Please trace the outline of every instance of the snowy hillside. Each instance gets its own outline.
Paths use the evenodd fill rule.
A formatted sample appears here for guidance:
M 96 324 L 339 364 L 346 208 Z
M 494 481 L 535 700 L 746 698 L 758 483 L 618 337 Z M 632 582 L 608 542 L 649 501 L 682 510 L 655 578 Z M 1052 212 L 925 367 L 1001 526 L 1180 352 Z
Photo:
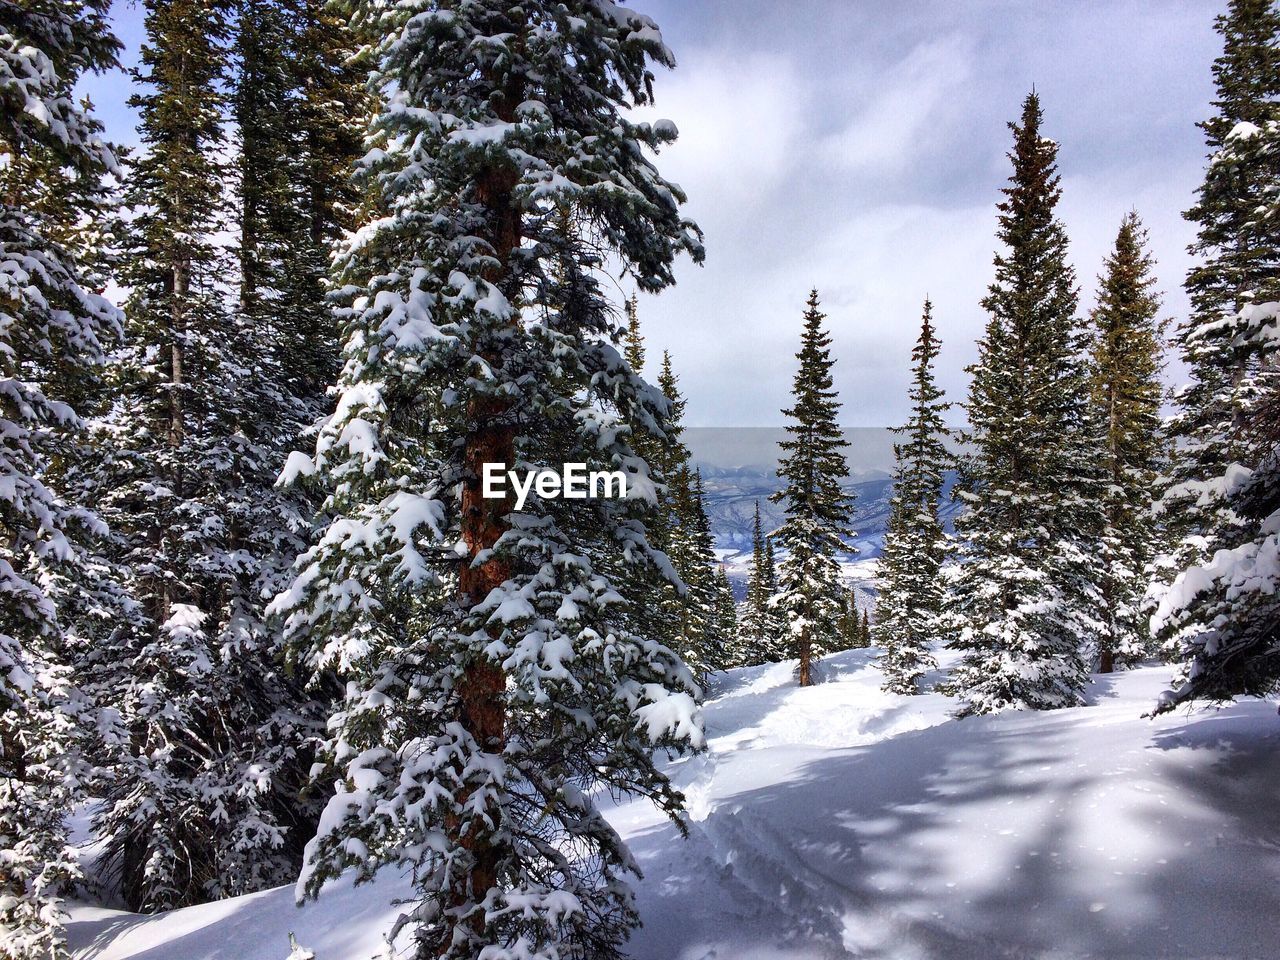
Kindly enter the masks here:
M 669 768 L 687 795 L 692 828 L 688 840 L 640 803 L 608 811 L 645 870 L 638 901 L 645 924 L 629 947 L 636 960 L 787 960 L 864 957 L 992 960 L 996 958 L 1249 958 L 1271 956 L 1280 940 L 1280 726 L 1273 704 L 1257 701 L 1151 721 L 1141 717 L 1170 678 L 1166 667 L 1094 678 L 1086 708 L 951 720 L 952 702 L 936 694 L 909 698 L 882 694 L 870 650 L 843 653 L 822 664 L 823 683 L 801 691 L 786 664 L 738 670 L 721 677 L 706 710 L 710 750 Z M 406 884 L 391 875 L 369 887 L 331 886 L 316 904 L 297 910 L 288 887 L 148 918 L 79 904 L 69 931 L 78 958 L 104 960 L 285 960 L 290 930 L 321 960 L 367 960 L 376 954 Z

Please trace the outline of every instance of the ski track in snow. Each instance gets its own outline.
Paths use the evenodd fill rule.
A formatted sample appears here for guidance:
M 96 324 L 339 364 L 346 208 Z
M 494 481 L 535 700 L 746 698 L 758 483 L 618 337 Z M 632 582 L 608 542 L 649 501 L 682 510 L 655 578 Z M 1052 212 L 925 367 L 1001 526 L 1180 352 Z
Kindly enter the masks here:
M 953 720 L 954 701 L 933 693 L 909 698 L 882 693 L 872 651 L 851 651 L 826 659 L 815 687 L 798 690 L 789 663 L 744 669 L 717 677 L 706 708 L 709 750 L 667 768 L 688 799 L 689 839 L 642 801 L 607 809 L 646 874 L 636 891 L 644 926 L 628 946 L 634 960 L 821 960 L 862 957 L 892 960 L 1150 959 L 1243 960 L 1273 956 L 1280 937 L 1280 727 L 1273 703 L 1249 701 L 1149 720 L 1142 717 L 1169 682 L 1170 668 L 1157 666 L 1094 679 L 1087 708 Z M 290 887 L 148 917 L 73 903 L 70 939 L 78 958 L 97 960 L 283 960 L 290 930 L 322 960 L 372 960 L 408 886 L 389 871 L 373 885 L 332 884 L 315 904 L 298 909 Z

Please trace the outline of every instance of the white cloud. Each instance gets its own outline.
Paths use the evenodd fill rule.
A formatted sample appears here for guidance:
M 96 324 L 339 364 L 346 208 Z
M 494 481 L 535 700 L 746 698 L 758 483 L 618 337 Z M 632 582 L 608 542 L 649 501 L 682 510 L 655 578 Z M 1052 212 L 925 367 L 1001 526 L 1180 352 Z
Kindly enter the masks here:
M 681 132 L 678 142 L 663 151 L 660 165 L 666 177 L 679 183 L 691 197 L 690 210 L 696 216 L 713 214 L 727 204 L 748 204 L 778 188 L 790 174 L 800 149 L 803 121 L 796 107 L 807 102 L 792 62 L 779 55 L 758 52 L 744 56 L 717 49 L 682 51 L 682 67 L 656 79 L 657 107 L 636 111 L 638 119 L 670 118 Z
M 913 157 L 943 140 L 950 127 L 962 116 L 966 105 L 965 88 L 973 75 L 974 44 L 963 37 L 953 36 L 916 45 L 902 60 L 883 71 L 876 72 L 849 97 L 857 112 L 841 130 L 819 142 L 815 153 L 837 169 L 893 177 L 909 166 Z

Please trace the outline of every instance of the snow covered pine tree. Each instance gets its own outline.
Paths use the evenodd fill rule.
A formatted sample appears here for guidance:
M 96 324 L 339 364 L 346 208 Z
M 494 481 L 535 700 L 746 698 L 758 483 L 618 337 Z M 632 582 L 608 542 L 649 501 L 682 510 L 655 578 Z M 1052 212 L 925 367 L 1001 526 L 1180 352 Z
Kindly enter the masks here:
M 727 639 L 718 625 L 719 593 L 716 582 L 716 565 L 709 522 L 705 512 L 701 478 L 691 464 L 691 453 L 683 441 L 685 401 L 668 351 L 664 351 L 657 384 L 669 406 L 664 428 L 665 440 L 651 447 L 650 474 L 663 484 L 649 542 L 666 553 L 682 587 L 670 581 L 662 583 L 657 593 L 656 624 L 661 630 L 660 636 L 676 650 L 701 682 L 711 672 L 722 667 Z
M 965 702 L 962 713 L 982 713 L 1013 708 L 1044 709 L 1078 704 L 1087 675 L 1084 652 L 1099 629 L 1098 573 L 1095 567 L 1100 526 L 1099 454 L 1089 420 L 1085 327 L 1076 317 L 1077 293 L 1074 273 L 1066 260 L 1067 234 L 1054 212 L 1060 196 L 1056 143 L 1041 136 L 1041 104 L 1034 92 L 1025 99 L 1020 123 L 1014 124 L 1013 172 L 1000 208 L 998 237 L 1006 249 L 995 257 L 996 277 L 983 304 L 990 315 L 973 375 L 967 408 L 974 454 L 965 462 L 964 513 L 958 521 L 961 567 L 952 602 L 967 618 L 956 643 L 967 655 L 950 683 Z
M 779 589 L 770 604 L 783 620 L 793 654 L 799 658 L 798 677 L 800 687 L 812 684 L 811 661 L 838 646 L 840 618 L 846 604 L 837 552 L 851 549 L 844 541 L 853 534 L 849 526 L 853 498 L 840 487 L 849 472 L 842 450 L 845 440 L 836 420 L 840 407 L 832 377 L 831 339 L 823 327 L 826 317 L 819 309 L 818 293 L 814 289 L 808 298 L 800 351 L 796 355 L 800 362 L 793 384 L 793 406 L 786 409 L 788 438 L 779 444 L 784 453 L 778 470 L 786 485 L 770 499 L 784 505 L 786 519 L 776 535 L 785 553 L 778 570 Z
M 685 401 L 668 351 L 663 352 L 657 384 L 668 405 L 661 437 L 651 435 L 643 422 L 630 424 L 632 451 L 647 463 L 650 478 L 658 484 L 657 506 L 641 501 L 631 503 L 633 517 L 644 524 L 649 544 L 663 552 L 677 575 L 675 582 L 654 567 L 626 564 L 612 571 L 620 591 L 625 587 L 634 611 L 642 614 L 635 628 L 675 650 L 701 681 L 712 671 L 726 667 L 736 630 L 736 611 L 727 578 L 715 557 L 710 525 L 705 509 L 701 480 L 690 464 L 690 451 L 683 441 Z M 637 299 L 634 294 L 625 304 L 624 355 L 633 372 L 642 373 L 646 349 L 639 324 Z
M 1098 656 L 1099 672 L 1110 672 L 1117 666 L 1132 665 L 1150 653 L 1149 611 L 1142 609 L 1159 534 L 1153 515 L 1159 469 L 1166 463 L 1165 437 L 1159 409 L 1165 394 L 1160 379 L 1162 352 L 1159 296 L 1154 291 L 1153 260 L 1147 249 L 1147 235 L 1136 212 L 1125 216 L 1099 282 L 1098 302 L 1090 317 L 1094 336 L 1091 391 L 1094 416 L 1103 435 L 1103 460 L 1105 476 L 1100 588 L 1103 601 Z
M 69 610 L 92 575 L 87 545 L 104 530 L 79 493 L 64 486 L 55 464 L 68 458 L 81 433 L 81 422 L 68 400 L 72 389 L 84 391 L 103 359 L 103 342 L 119 336 L 120 315 L 101 295 L 58 223 L 79 224 L 92 207 L 74 208 L 74 202 L 94 203 L 102 194 L 103 176 L 116 169 L 116 160 L 100 136 L 100 126 L 73 95 L 73 87 L 84 74 L 113 67 L 119 45 L 106 26 L 107 0 L 0 0 L 0 956 L 8 960 L 44 960 L 65 955 L 60 898 L 63 886 L 78 875 L 76 859 L 67 842 L 65 815 L 83 796 L 87 737 L 94 723 L 75 668 L 80 653 L 69 628 Z M 54 172 L 63 195 L 51 196 L 38 171 Z
M 299 358 L 298 342 L 323 352 L 315 334 L 322 305 L 289 303 L 320 278 L 302 276 L 315 256 L 294 256 L 284 235 L 308 238 L 303 219 L 266 223 L 261 204 L 243 198 L 240 303 L 233 302 L 238 272 L 219 235 L 232 225 L 225 129 L 231 32 L 231 0 L 149 0 L 138 97 L 143 149 L 127 171 L 126 200 L 133 210 L 122 278 L 132 289 L 127 306 L 127 347 L 112 359 L 112 406 L 96 425 L 99 457 L 90 471 L 137 609 L 112 639 L 107 692 L 131 734 L 111 763 L 112 781 L 95 823 L 105 841 L 104 866 L 133 910 L 162 910 L 287 882 L 295 875 L 317 814 L 297 797 L 311 765 L 307 747 L 323 724 L 283 665 L 282 636 L 264 617 L 266 600 L 289 582 L 305 522 L 295 493 L 274 488 L 288 448 L 318 409 L 311 362 Z M 295 212 L 277 205 L 301 178 L 271 164 L 288 152 L 287 117 L 275 116 L 242 136 L 241 164 L 256 200 L 272 200 L 282 220 Z M 241 50 L 246 76 L 281 92 L 274 109 L 287 115 L 292 108 L 277 50 L 261 43 L 261 5 L 243 9 Z M 241 97 L 242 120 L 256 115 Z
M 329 489 L 324 535 L 300 562 L 295 584 L 276 600 L 301 659 L 311 670 L 337 669 L 347 681 L 345 708 L 332 719 L 331 759 L 341 775 L 299 882 L 299 894 L 316 896 L 325 880 L 350 868 L 366 880 L 384 863 L 413 869 L 417 901 L 388 935 L 406 957 L 496 960 L 616 957 L 637 916 L 625 878 L 636 866 L 590 796 L 596 787 L 649 797 L 676 819 L 682 799 L 653 763 L 654 747 L 695 748 L 703 741 L 692 674 L 666 646 L 635 631 L 603 562 L 660 563 L 623 501 L 530 499 L 524 511 L 482 495 L 482 464 L 536 470 L 566 461 L 628 471 L 635 495 L 653 496 L 645 464 L 633 453 L 624 424 L 643 424 L 659 438 L 668 405 L 623 360 L 614 344 L 621 334 L 596 280 L 601 249 L 628 267 L 641 291 L 666 287 L 676 255 L 703 256 L 697 228 L 678 214 L 683 194 L 661 178 L 643 153 L 675 138 L 672 124 L 633 124 L 621 109 L 651 100 L 650 62 L 674 64 L 654 22 L 608 0 L 354 3 L 355 29 L 377 37 L 373 83 L 384 99 L 363 165 L 372 218 L 354 232 L 338 260 L 346 343 L 336 411 L 321 431 L 314 458 L 291 463 Z
M 753 665 L 767 660 L 769 650 L 773 642 L 773 621 L 769 607 L 770 585 L 769 578 L 769 563 L 765 555 L 768 545 L 764 533 L 758 499 L 755 504 L 752 531 L 752 559 L 742 617 L 740 635 L 737 645 L 737 658 L 740 665 Z
M 880 589 L 876 607 L 877 619 L 871 641 L 884 649 L 879 661 L 885 676 L 884 689 L 899 694 L 915 694 L 920 676 L 934 665 L 933 648 L 945 638 L 941 622 L 944 590 L 939 572 L 949 546 L 937 513 L 950 455 L 944 443 L 949 434 L 942 416 L 948 408 L 934 380 L 933 367 L 940 345 L 934 334 L 931 302 L 925 301 L 920 334 L 912 353 L 914 373 L 909 395 L 913 411 L 907 424 L 896 431 L 906 438 L 895 446 L 896 467 L 890 514 L 880 566 Z
M 1180 524 L 1181 541 L 1174 558 L 1178 574 L 1161 598 L 1152 624 L 1162 639 L 1189 663 L 1186 677 L 1160 701 L 1164 711 L 1190 699 L 1226 700 L 1238 694 L 1267 695 L 1280 686 L 1280 446 L 1280 319 L 1280 108 L 1280 10 L 1269 0 L 1234 0 L 1216 23 L 1225 48 L 1214 64 L 1217 115 L 1201 125 L 1213 152 L 1196 205 L 1186 215 L 1200 226 L 1192 251 L 1203 258 L 1186 279 L 1194 313 L 1176 336 L 1193 381 L 1179 396 L 1179 413 L 1174 422 L 1178 468 L 1161 508 Z

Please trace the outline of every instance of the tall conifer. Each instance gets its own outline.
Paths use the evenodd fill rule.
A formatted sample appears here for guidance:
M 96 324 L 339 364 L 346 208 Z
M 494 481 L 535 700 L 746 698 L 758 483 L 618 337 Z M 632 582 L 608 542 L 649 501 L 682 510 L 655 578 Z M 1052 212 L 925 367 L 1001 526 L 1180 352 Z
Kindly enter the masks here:
M 778 568 L 778 591 L 771 604 L 784 620 L 793 654 L 798 657 L 798 684 L 806 687 L 812 683 L 812 661 L 837 646 L 844 595 L 837 553 L 849 550 L 846 540 L 852 532 L 849 526 L 853 498 L 841 488 L 849 470 L 842 451 L 845 441 L 837 422 L 840 406 L 832 380 L 831 340 L 823 325 L 826 317 L 819 309 L 818 293 L 813 289 L 807 301 L 791 407 L 786 409 L 788 438 L 779 444 L 784 453 L 778 468 L 785 486 L 770 498 L 784 505 L 786 520 L 776 535 L 785 554 Z
M 106 0 L 1 0 L 0 11 L 0 955 L 7 960 L 44 960 L 66 956 L 61 896 L 80 871 L 67 834 L 67 815 L 88 793 L 97 726 L 81 667 L 92 654 L 86 633 L 75 629 L 76 617 L 101 615 L 92 609 L 103 571 L 93 552 L 104 530 L 86 493 L 69 483 L 60 465 L 73 458 L 83 441 L 82 398 L 96 386 L 105 349 L 120 333 L 120 314 L 96 291 L 102 281 L 74 232 L 98 211 L 105 198 L 104 178 L 116 171 L 116 161 L 88 107 L 72 94 L 78 81 L 115 66 L 120 45 L 108 28 Z
M 766 555 L 769 545 L 764 533 L 758 500 L 755 505 L 752 530 L 752 556 L 741 623 L 739 665 L 749 665 L 769 660 L 775 640 L 774 635 L 775 622 L 769 604 L 772 588 L 770 580 L 770 561 Z
M 652 525 L 655 544 L 666 553 L 680 582 L 660 584 L 650 626 L 668 641 L 700 678 L 726 666 L 734 636 L 727 628 L 729 604 L 733 598 L 727 582 L 720 583 L 700 471 L 692 466 L 690 452 L 683 442 L 685 401 L 668 351 L 664 351 L 657 384 L 670 407 L 663 435 L 658 442 L 643 437 L 640 448 L 652 461 L 653 471 L 664 487 Z
M 641 330 L 638 309 L 638 296 L 634 294 L 626 300 L 625 311 L 627 322 L 625 334 L 625 344 L 624 355 L 635 373 L 643 375 L 646 354 L 643 336 Z
M 995 257 L 996 278 L 983 302 L 989 317 L 969 395 L 968 412 L 973 453 L 965 466 L 964 513 L 957 525 L 964 542 L 955 604 L 967 620 L 956 642 L 966 655 L 952 682 L 965 703 L 961 711 L 981 713 L 1012 708 L 1051 708 L 1078 704 L 1087 675 L 1085 656 L 1098 629 L 1099 601 L 1095 563 L 1100 518 L 1096 440 L 1089 421 L 1085 328 L 1076 318 L 1077 294 L 1075 275 L 1066 258 L 1068 237 L 1055 212 L 1060 196 L 1056 143 L 1042 136 L 1040 100 L 1033 92 L 1024 102 L 1021 122 L 1013 124 L 1012 176 L 999 209 L 999 239 L 1004 248 Z
M 645 475 L 627 435 L 639 423 L 659 437 L 670 410 L 618 353 L 619 328 L 599 286 L 601 242 L 647 292 L 668 286 L 677 254 L 702 255 L 695 226 L 679 216 L 680 190 L 662 179 L 646 156 L 676 135 L 670 124 L 633 124 L 622 108 L 650 100 L 650 62 L 673 63 L 653 21 L 620 8 L 540 2 L 404 3 L 356 2 L 354 30 L 374 36 L 374 87 L 386 98 L 370 132 L 371 151 L 363 169 L 371 216 L 337 258 L 345 345 L 336 412 L 322 428 L 313 461 L 299 465 L 328 491 L 325 529 L 278 603 L 303 663 L 312 670 L 337 670 L 347 682 L 348 699 L 332 723 L 328 757 L 341 776 L 298 889 L 315 896 L 326 879 L 351 868 L 363 880 L 388 863 L 414 870 L 415 903 L 392 932 L 395 948 L 414 958 L 616 957 L 637 916 L 625 879 L 634 863 L 593 799 L 601 790 L 644 796 L 678 818 L 680 797 L 654 765 L 653 749 L 700 744 L 693 677 L 668 648 L 637 631 L 600 559 L 663 567 L 625 501 L 532 499 L 517 513 L 513 501 L 483 497 L 483 464 L 533 468 L 569 462 Z
M 935 665 L 933 650 L 945 637 L 942 624 L 943 588 L 939 572 L 949 546 L 937 513 L 950 457 L 945 444 L 949 434 L 943 417 L 948 406 L 934 380 L 933 366 L 940 347 L 933 328 L 931 304 L 926 298 L 919 337 L 912 352 L 913 379 L 909 394 L 913 412 L 907 424 L 896 431 L 905 439 L 895 445 L 896 469 L 888 525 L 880 568 L 876 631 L 872 641 L 883 649 L 880 659 L 886 691 L 905 694 L 916 693 L 920 676 Z
M 1160 408 L 1162 402 L 1160 301 L 1154 290 L 1153 261 L 1147 250 L 1146 232 L 1135 212 L 1123 219 L 1112 254 L 1108 255 L 1091 319 L 1094 340 L 1091 394 L 1097 419 L 1103 434 L 1103 463 L 1106 478 L 1101 562 L 1102 628 L 1099 635 L 1099 669 L 1106 674 L 1117 665 L 1131 665 L 1150 651 L 1149 612 L 1143 612 L 1143 601 L 1158 540 L 1152 514 L 1158 471 L 1165 461 Z
M 112 637 L 102 685 L 129 729 L 128 740 L 111 760 L 112 779 L 96 821 L 105 841 L 104 864 L 133 910 L 159 910 L 276 885 L 294 875 L 310 828 L 296 806 L 307 764 L 297 753 L 311 731 L 300 729 L 299 692 L 282 668 L 279 633 L 265 620 L 264 597 L 279 587 L 283 559 L 301 546 L 295 505 L 273 485 L 302 414 L 296 397 L 283 381 L 276 311 L 237 306 L 234 262 L 219 237 L 232 221 L 224 129 L 232 14 L 230 2 L 152 0 L 145 5 L 147 34 L 134 102 L 141 115 L 142 152 L 128 172 L 126 201 L 133 209 L 123 271 L 130 288 L 126 346 L 112 366 L 113 403 L 97 425 L 99 457 L 89 472 L 114 535 L 114 553 L 137 603 Z M 282 255 L 274 248 L 271 256 L 247 263 L 254 278 L 239 292 L 249 300 L 274 288 L 273 276 L 256 268 Z M 257 68 L 265 83 L 277 83 L 279 71 L 266 53 Z M 256 170 L 266 189 L 276 187 L 269 164 Z
M 1280 180 L 1280 11 L 1268 0 L 1233 0 L 1215 24 L 1223 39 L 1223 53 L 1214 61 L 1216 115 L 1201 124 L 1212 153 L 1195 206 L 1185 215 L 1199 227 L 1191 252 L 1200 260 L 1186 278 L 1194 314 L 1177 330 L 1177 342 L 1192 381 L 1178 396 L 1179 411 L 1174 423 L 1176 469 L 1161 508 L 1180 538 L 1168 565 L 1177 573 L 1168 589 L 1158 590 L 1159 604 L 1153 623 L 1167 647 L 1189 663 L 1185 677 L 1163 701 L 1164 710 L 1189 699 L 1225 700 L 1239 694 L 1268 695 L 1280 684 L 1280 584 L 1276 558 L 1280 551 L 1280 462 L 1275 424 L 1280 410 L 1277 365 L 1280 288 L 1280 234 L 1276 193 Z

